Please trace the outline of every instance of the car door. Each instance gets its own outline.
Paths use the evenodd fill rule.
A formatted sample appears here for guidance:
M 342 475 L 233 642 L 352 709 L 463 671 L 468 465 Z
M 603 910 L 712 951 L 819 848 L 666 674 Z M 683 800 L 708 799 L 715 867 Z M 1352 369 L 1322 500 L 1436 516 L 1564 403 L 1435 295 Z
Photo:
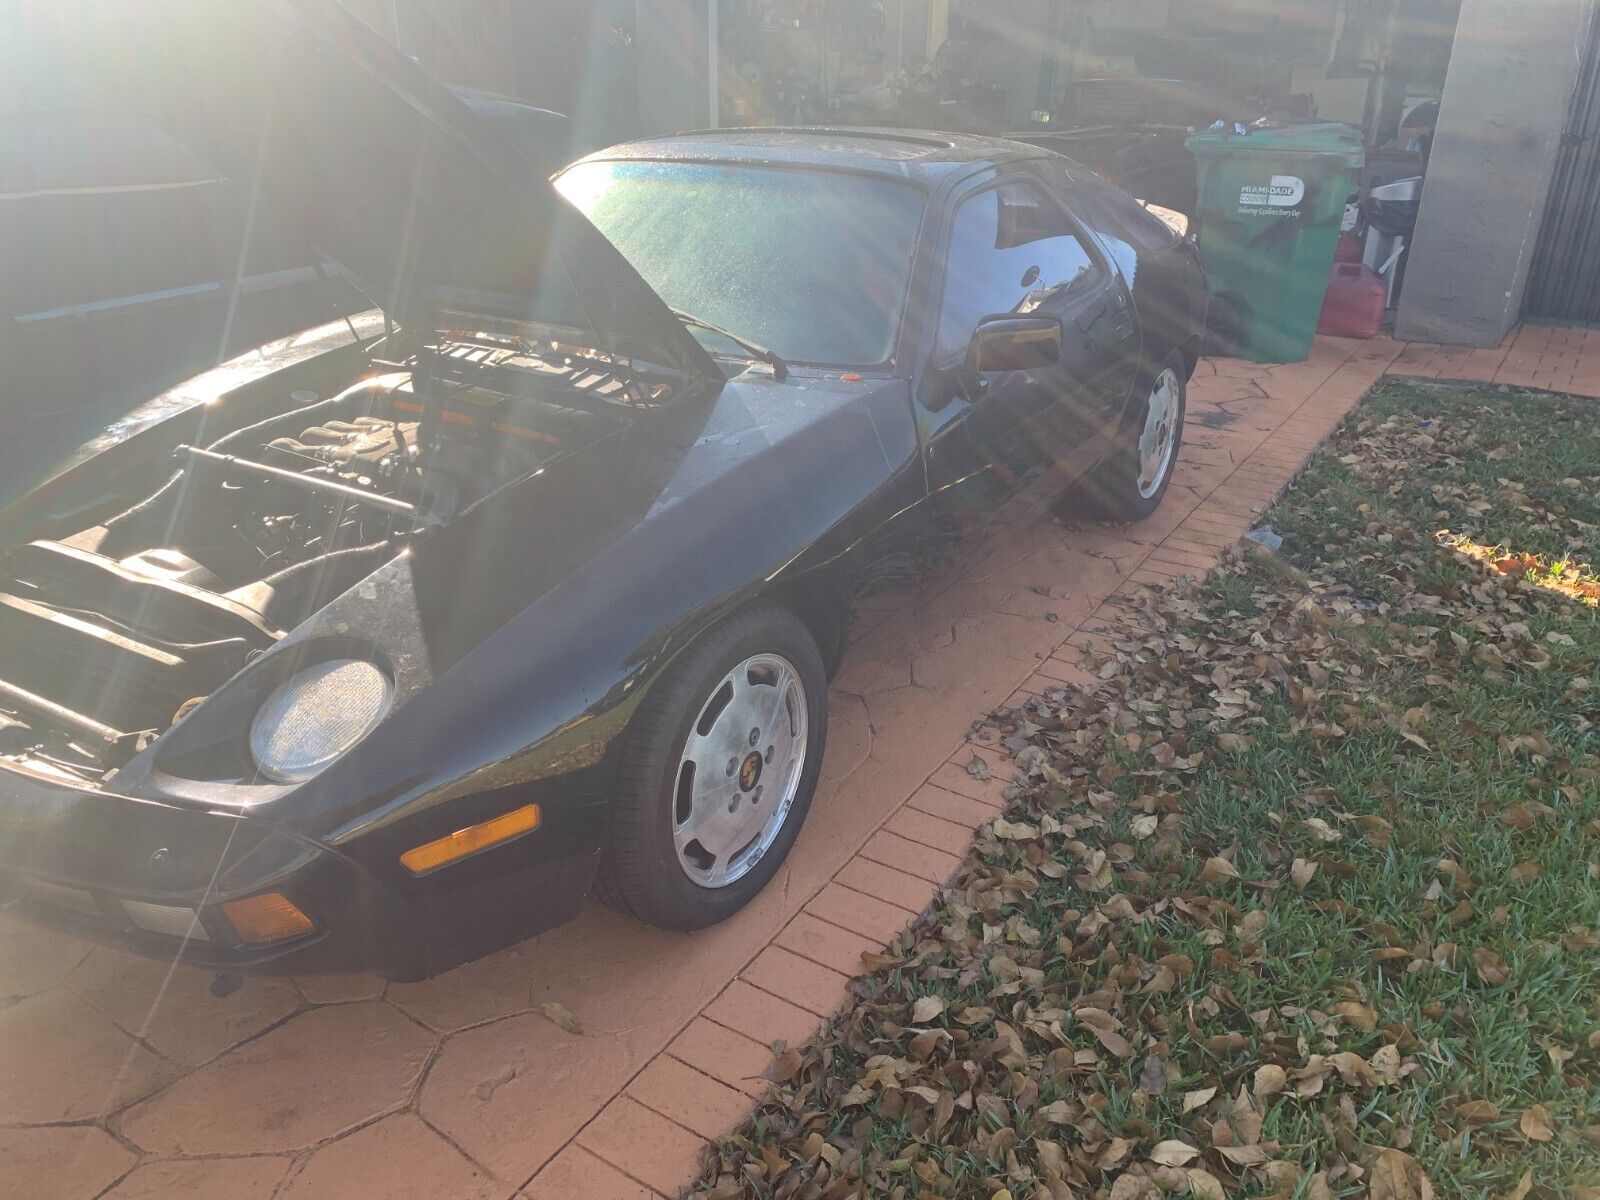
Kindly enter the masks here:
M 1133 386 L 1138 332 L 1127 291 L 1120 277 L 1042 181 L 1021 168 L 970 189 L 955 199 L 942 252 L 946 266 L 929 362 L 919 384 L 931 489 L 943 508 L 990 509 L 1043 469 L 1058 470 L 1064 483 L 1103 457 Z M 1049 318 L 1061 323 L 1062 337 L 1059 362 L 1024 370 L 978 372 L 966 354 L 980 322 L 999 316 Z

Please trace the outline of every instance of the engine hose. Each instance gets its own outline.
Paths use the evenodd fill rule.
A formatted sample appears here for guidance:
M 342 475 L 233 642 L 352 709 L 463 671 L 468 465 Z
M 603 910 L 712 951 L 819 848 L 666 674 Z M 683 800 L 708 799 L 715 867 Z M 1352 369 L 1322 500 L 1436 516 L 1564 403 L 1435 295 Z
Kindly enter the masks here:
M 365 556 L 393 553 L 393 549 L 388 541 L 334 550 L 286 567 L 266 577 L 264 582 L 275 587 L 280 587 L 314 571 L 341 565 Z
M 327 579 L 336 578 L 333 572 L 369 558 L 376 560 L 373 569 L 394 552 L 394 548 L 388 541 L 373 544 L 330 551 L 311 559 L 289 566 L 266 577 L 263 582 L 271 587 L 275 593 L 282 593 L 291 587 L 296 588 L 309 581 L 312 585 L 312 598 L 326 587 Z M 278 598 L 275 594 L 272 605 L 275 610 L 278 606 Z M 290 598 L 305 603 L 305 597 L 293 597 L 291 592 Z M 282 613 L 274 613 L 274 620 Z

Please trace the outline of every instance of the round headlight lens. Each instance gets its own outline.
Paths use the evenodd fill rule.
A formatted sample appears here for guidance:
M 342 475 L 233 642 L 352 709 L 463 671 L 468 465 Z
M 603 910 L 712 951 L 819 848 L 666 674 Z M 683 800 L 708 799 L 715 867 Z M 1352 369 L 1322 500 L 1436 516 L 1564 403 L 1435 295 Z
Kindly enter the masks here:
M 393 697 L 393 686 L 387 675 L 372 663 L 353 659 L 336 659 L 317 664 L 298 673 L 272 691 L 256 713 L 250 732 L 250 750 L 261 773 L 280 783 L 298 783 L 315 776 L 371 732 L 385 716 Z

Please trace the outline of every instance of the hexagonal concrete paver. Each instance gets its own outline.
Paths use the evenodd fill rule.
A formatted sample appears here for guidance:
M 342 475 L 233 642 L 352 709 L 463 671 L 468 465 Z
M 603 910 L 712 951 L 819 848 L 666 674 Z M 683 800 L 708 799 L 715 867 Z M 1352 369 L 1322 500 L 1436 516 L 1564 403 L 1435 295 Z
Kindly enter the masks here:
M 255 1156 L 249 1157 L 158 1161 L 141 1165 L 99 1200 L 248 1200 L 272 1200 L 294 1160 L 286 1157 Z
M 873 737 L 867 706 L 860 696 L 834 690 L 829 696 L 828 746 L 819 780 L 819 789 L 830 789 L 838 785 L 863 763 L 871 752 Z
M 90 1126 L 0 1130 L 0 1193 L 30 1200 L 79 1200 L 97 1195 L 134 1165 L 137 1156 L 101 1129 Z
M 152 1092 L 173 1076 L 174 1068 L 117 1027 L 110 1018 L 65 989 L 55 987 L 0 1011 L 0 1123 L 37 1123 L 79 1121 L 111 1113 Z
M 262 1037 L 226 1053 L 123 1115 L 120 1132 L 135 1144 L 159 1154 L 192 1156 L 283 1152 L 306 1148 L 407 1103 L 436 1039 L 391 1006 L 380 1002 L 366 1002 L 305 1011 Z
M 475 1167 L 444 1139 L 413 1114 L 403 1113 L 386 1118 L 316 1151 L 282 1194 L 280 1200 L 353 1200 L 358 1197 L 381 1197 L 385 1200 L 486 1200 L 507 1191 Z
M 0 912 L 0 1006 L 19 1000 L 57 984 L 91 953 L 93 944 Z
M 130 956 L 108 947 L 97 949 L 69 978 L 66 986 L 175 1063 L 194 1066 L 259 1033 L 293 1013 L 303 1002 L 299 993 L 287 979 L 247 978 L 235 993 L 220 998 L 210 991 L 213 973 Z
M 445 1033 L 524 1012 L 531 1006 L 531 981 L 537 970 L 537 939 L 510 947 L 422 982 L 389 984 L 386 999 L 430 1027 Z
M 387 986 L 386 981 L 379 976 L 368 974 L 331 974 L 314 976 L 298 976 L 293 980 L 307 1000 L 314 1004 L 344 1003 L 382 997 Z
M 556 1152 L 624 1082 L 641 1060 L 617 1037 L 566 1034 L 540 1012 L 522 1014 L 450 1037 L 431 1071 L 419 1103 L 419 1112 L 477 1160 L 504 1178 L 519 1183 Z

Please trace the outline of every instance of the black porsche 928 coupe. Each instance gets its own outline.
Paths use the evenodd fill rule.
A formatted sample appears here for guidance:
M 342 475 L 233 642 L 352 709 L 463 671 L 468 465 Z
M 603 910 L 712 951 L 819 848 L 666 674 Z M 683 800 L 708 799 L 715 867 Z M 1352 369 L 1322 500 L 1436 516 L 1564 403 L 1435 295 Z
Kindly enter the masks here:
M 1046 466 L 1078 481 L 1076 495 L 1109 519 L 1137 520 L 1160 504 L 1178 452 L 1206 294 L 1193 245 L 1069 160 L 1004 140 L 869 130 L 732 130 L 641 141 L 587 157 L 546 184 L 467 105 L 331 0 L 159 1 L 117 37 L 139 100 L 304 227 L 312 244 L 373 298 L 374 313 L 237 359 L 162 396 L 0 518 L 0 879 L 12 912 L 220 970 L 374 970 L 402 980 L 424 977 L 571 918 L 590 889 L 647 923 L 687 930 L 729 917 L 769 882 L 801 830 L 825 752 L 829 674 L 842 656 L 855 600 L 928 557 L 938 522 L 982 511 Z

